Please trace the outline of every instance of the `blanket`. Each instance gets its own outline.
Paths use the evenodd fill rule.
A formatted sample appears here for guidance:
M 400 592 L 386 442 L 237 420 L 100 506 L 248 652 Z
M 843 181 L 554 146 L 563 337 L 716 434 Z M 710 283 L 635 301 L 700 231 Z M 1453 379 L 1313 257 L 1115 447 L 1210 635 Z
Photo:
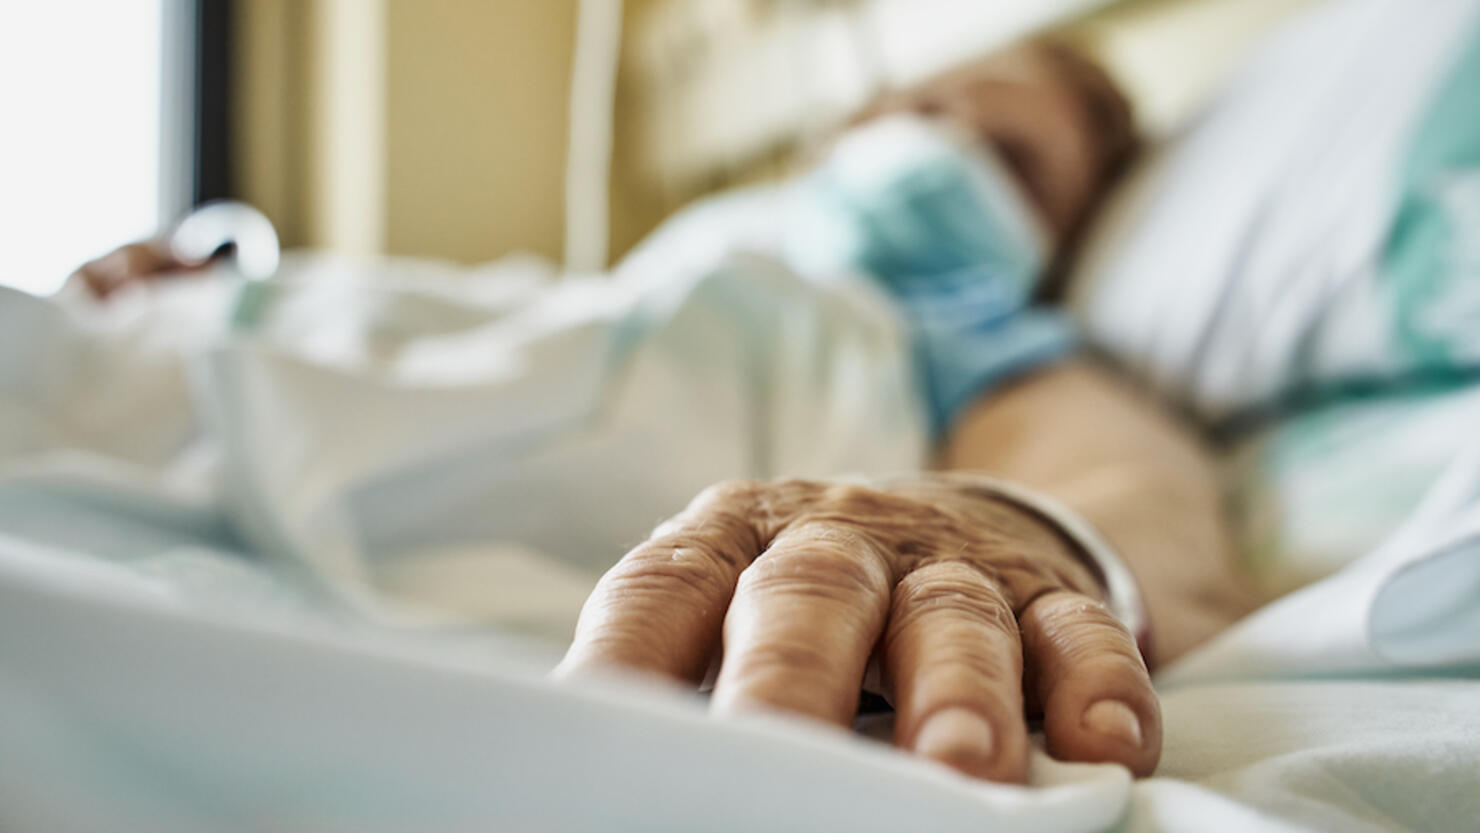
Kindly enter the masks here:
M 1388 542 L 1326 580 L 1275 603 L 1160 676 L 1167 744 L 1159 776 L 1136 784 L 1118 766 L 1066 765 L 1036 753 L 1029 788 L 977 783 L 865 737 L 778 718 L 712 721 L 694 695 L 627 678 L 573 690 L 544 679 L 595 572 L 704 482 L 731 468 L 760 474 L 889 471 L 921 465 L 926 419 L 908 404 L 908 346 L 886 304 L 863 287 L 817 286 L 764 259 L 733 258 L 692 280 L 553 284 L 530 263 L 471 273 L 421 264 L 416 282 L 400 281 L 395 262 L 373 269 L 314 258 L 290 265 L 256 333 L 231 335 L 229 280 L 156 289 L 102 310 L 14 294 L 0 295 L 5 456 L 0 467 L 0 827 L 9 830 L 495 829 L 608 830 L 896 829 L 1065 831 L 1130 830 L 1465 830 L 1480 814 L 1471 784 L 1479 762 L 1480 524 L 1477 450 L 1458 456 Z M 744 312 L 758 286 L 788 299 L 788 311 Z M 796 363 L 754 346 L 788 339 Z M 692 429 L 671 408 L 699 409 Z

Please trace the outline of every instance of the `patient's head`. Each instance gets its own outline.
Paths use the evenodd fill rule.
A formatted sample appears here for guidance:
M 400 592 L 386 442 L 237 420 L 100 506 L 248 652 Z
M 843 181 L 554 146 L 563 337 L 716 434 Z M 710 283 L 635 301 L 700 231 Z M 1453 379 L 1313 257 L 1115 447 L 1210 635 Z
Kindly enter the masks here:
M 1000 53 L 892 97 L 871 110 L 869 115 L 906 110 L 952 119 L 995 147 L 1022 183 L 1048 227 L 1061 242 L 1077 226 L 1133 149 L 1134 137 L 1130 106 L 1105 71 L 1067 46 L 1050 42 L 1031 42 Z

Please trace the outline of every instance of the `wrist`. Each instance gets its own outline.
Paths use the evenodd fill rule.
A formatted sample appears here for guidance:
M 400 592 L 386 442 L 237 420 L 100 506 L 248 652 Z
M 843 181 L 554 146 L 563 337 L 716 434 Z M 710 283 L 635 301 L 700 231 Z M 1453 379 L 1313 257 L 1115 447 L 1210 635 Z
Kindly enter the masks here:
M 1054 498 L 1026 487 L 985 475 L 956 472 L 939 474 L 942 478 L 975 495 L 1008 505 L 1032 518 L 1052 531 L 1064 550 L 1092 576 L 1098 594 L 1112 613 L 1134 637 L 1143 656 L 1149 663 L 1152 656 L 1151 631 L 1148 609 L 1139 583 L 1125 561 L 1085 518 Z

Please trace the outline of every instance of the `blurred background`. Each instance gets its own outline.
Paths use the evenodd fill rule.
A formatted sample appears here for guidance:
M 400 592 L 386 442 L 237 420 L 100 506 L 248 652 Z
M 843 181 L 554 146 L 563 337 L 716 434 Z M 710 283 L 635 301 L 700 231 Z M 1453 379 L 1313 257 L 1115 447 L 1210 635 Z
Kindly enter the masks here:
M 1147 135 L 1166 135 L 1184 123 L 1251 39 L 1307 0 L 386 0 L 53 0 L 0 4 L 0 93 L 9 127 L 0 138 L 0 232 L 8 258 L 0 282 L 41 294 L 56 289 L 76 265 L 130 239 L 148 235 L 202 201 L 229 196 L 257 205 L 273 220 L 285 245 L 481 262 L 515 252 L 535 253 L 577 269 L 597 269 L 619 257 L 666 215 L 701 194 L 782 171 L 856 109 L 890 89 L 907 85 L 1027 34 L 1048 30 L 1076 41 L 1101 59 L 1130 92 Z

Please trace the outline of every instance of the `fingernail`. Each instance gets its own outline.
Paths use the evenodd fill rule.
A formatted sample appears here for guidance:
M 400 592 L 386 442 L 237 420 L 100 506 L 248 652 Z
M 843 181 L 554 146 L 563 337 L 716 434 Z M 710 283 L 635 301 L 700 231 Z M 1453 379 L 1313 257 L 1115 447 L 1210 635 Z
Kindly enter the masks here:
M 1110 737 L 1136 747 L 1140 747 L 1143 741 L 1139 719 L 1134 711 L 1125 703 L 1114 700 L 1101 700 L 1091 705 L 1083 714 L 1082 723 L 1085 728 L 1093 732 Z
M 921 727 L 915 738 L 914 749 L 917 754 L 964 768 L 982 765 L 990 759 L 994 751 L 994 735 L 990 724 L 977 713 L 962 707 L 945 708 L 930 716 Z

